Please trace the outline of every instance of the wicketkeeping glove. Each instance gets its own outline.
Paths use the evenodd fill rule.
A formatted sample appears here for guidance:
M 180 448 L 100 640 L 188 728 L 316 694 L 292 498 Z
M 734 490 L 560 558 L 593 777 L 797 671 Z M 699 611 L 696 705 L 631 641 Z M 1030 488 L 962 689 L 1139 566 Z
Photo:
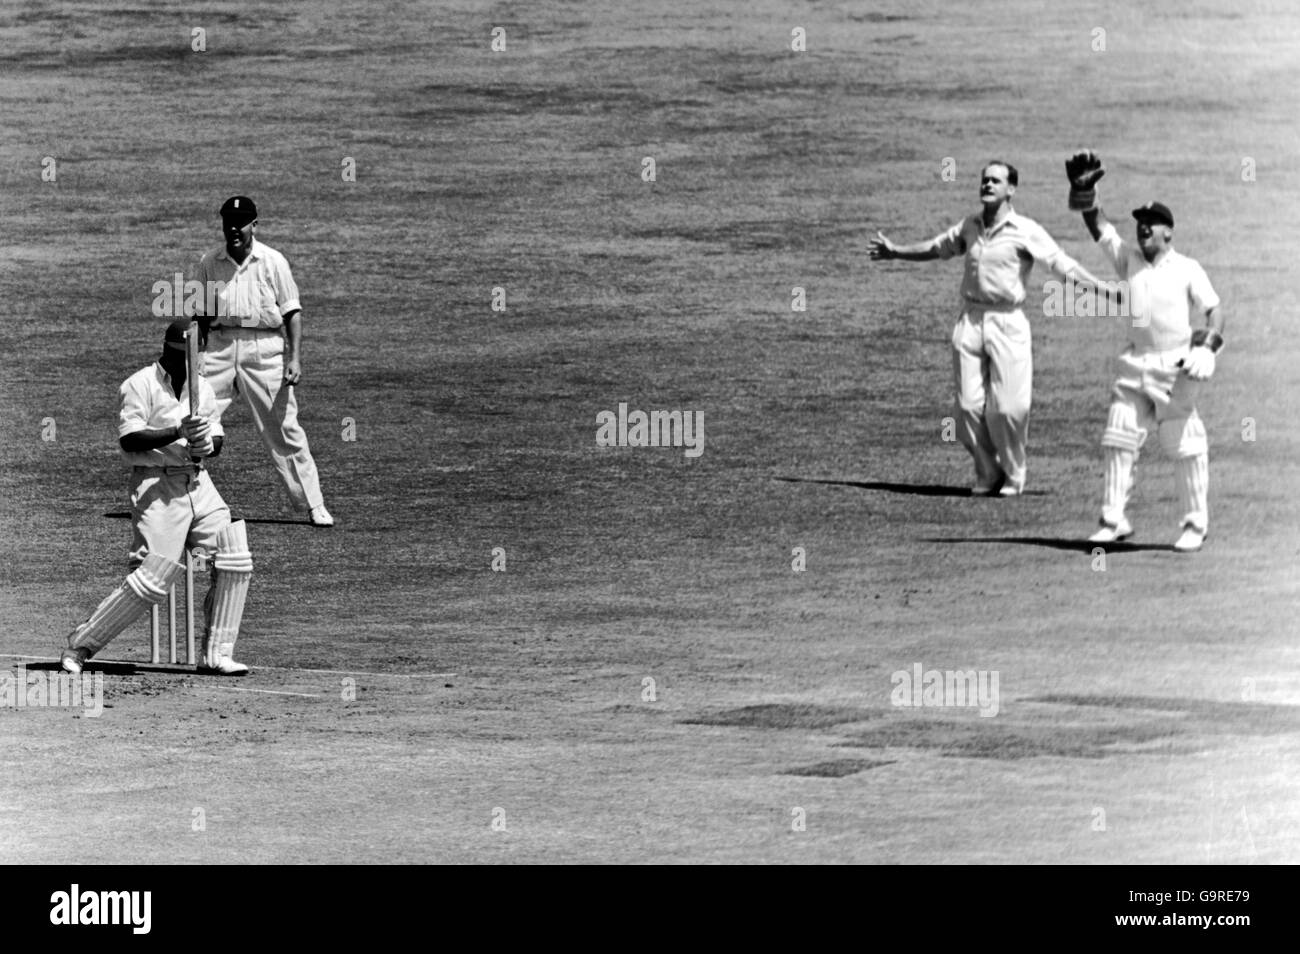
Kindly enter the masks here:
M 1208 329 L 1200 329 L 1193 333 L 1191 351 L 1180 363 L 1190 378 L 1197 380 L 1207 380 L 1212 376 L 1216 368 L 1216 353 L 1223 348 L 1223 339 L 1221 335 Z
M 1096 184 L 1105 174 L 1100 157 L 1092 150 L 1078 152 L 1066 160 L 1066 171 L 1071 187 L 1069 198 L 1069 209 L 1077 211 L 1088 211 L 1096 208 Z

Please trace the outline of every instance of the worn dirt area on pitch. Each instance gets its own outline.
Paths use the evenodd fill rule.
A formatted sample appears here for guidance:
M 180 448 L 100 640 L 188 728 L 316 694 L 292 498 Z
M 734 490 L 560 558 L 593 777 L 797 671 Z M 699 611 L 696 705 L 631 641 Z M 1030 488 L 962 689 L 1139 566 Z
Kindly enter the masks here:
M 1297 400 L 1293 388 L 1297 185 L 1285 171 L 1296 105 L 1294 14 L 1283 5 L 1234 16 L 1062 11 L 1030 4 L 810 12 L 808 54 L 789 53 L 789 9 L 761 4 L 744 20 L 708 6 L 618 14 L 548 1 L 517 15 L 471 4 L 421 21 L 408 9 L 343 4 L 322 20 L 237 6 L 212 19 L 204 57 L 176 53 L 189 14 L 114 15 L 91 3 L 70 9 L 96 26 L 67 41 L 64 20 L 35 13 L 1 19 L 13 132 L 0 146 L 11 248 L 0 260 L 0 436 L 3 537 L 0 668 L 45 658 L 125 571 L 124 475 L 112 442 L 115 387 L 158 347 L 149 291 L 217 239 L 215 208 L 234 191 L 258 197 L 261 238 L 289 255 L 304 296 L 306 337 L 302 414 L 339 527 L 326 533 L 293 522 L 245 410 L 237 403 L 213 480 L 249 526 L 256 568 L 240 650 L 255 674 L 238 682 L 153 672 L 107 674 L 104 714 L 0 709 L 0 858 L 16 861 L 880 861 L 1227 862 L 1300 860 L 1297 790 Z M 1101 320 L 1037 320 L 1029 495 L 1013 502 L 969 499 L 967 455 L 938 436 L 950 406 L 949 343 L 960 265 L 869 265 L 864 243 L 877 227 L 900 239 L 929 236 L 973 208 L 978 164 L 1003 153 L 1022 169 L 1018 204 L 1099 273 L 1105 265 L 1064 205 L 1062 157 L 1088 143 L 1109 161 L 1102 193 L 1113 216 L 1157 196 L 1179 215 L 1179 247 L 1204 263 L 1228 309 L 1230 346 L 1200 404 L 1212 442 L 1212 541 L 1196 558 L 1176 557 L 1172 465 L 1154 447 L 1140 465 L 1135 544 L 1109 552 L 1104 573 L 1085 544 L 1100 494 L 1099 436 L 1120 328 Z M 595 414 L 618 407 L 704 411 L 706 450 L 596 448 Z M 891 706 L 892 674 L 915 666 L 1000 673 L 999 713 Z M 143 629 L 113 644 L 114 659 L 146 658 Z M 1109 52 L 1090 53 L 1087 23 L 1109 23 Z M 508 54 L 485 49 L 499 19 L 509 32 Z M 60 156 L 58 184 L 38 180 L 45 154 Z M 357 182 L 340 180 L 341 157 L 357 159 Z M 1257 158 L 1257 181 L 1241 181 L 1241 157 Z M 806 288 L 808 311 L 789 310 L 794 285 Z M 642 157 L 656 157 L 657 182 L 641 181 Z M 940 179 L 943 156 L 958 160 L 958 181 Z M 239 77 L 240 96 L 210 95 Z

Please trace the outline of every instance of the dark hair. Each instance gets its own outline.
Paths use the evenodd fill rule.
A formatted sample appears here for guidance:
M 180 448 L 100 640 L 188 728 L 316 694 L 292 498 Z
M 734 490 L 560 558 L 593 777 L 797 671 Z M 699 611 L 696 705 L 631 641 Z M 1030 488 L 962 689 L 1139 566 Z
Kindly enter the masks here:
M 1018 170 L 1011 164 L 1003 160 L 993 160 L 986 163 L 981 172 L 985 171 L 990 167 L 994 165 L 999 165 L 1004 167 L 1007 171 L 1007 181 L 1012 186 L 1018 186 Z

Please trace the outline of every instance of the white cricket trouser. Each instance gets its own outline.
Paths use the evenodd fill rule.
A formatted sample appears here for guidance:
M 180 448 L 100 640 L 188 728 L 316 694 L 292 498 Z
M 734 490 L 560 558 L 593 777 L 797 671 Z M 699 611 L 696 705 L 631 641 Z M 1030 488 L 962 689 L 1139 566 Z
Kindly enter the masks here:
M 133 468 L 130 487 L 132 519 L 131 567 L 139 566 L 147 553 L 155 553 L 183 565 L 185 552 L 199 546 L 212 555 L 217 551 L 218 534 L 231 523 L 229 508 L 216 489 L 206 471 L 193 472 L 190 468 L 159 468 Z
M 215 393 L 219 420 L 230 405 L 236 392 L 242 394 L 294 508 L 302 512 L 323 504 L 318 475 L 305 432 L 298 422 L 295 388 L 283 386 L 285 339 L 279 330 L 215 326 L 211 329 L 203 359 L 203 372 Z
M 1031 333 L 1028 320 L 1019 307 L 977 305 L 967 302 L 952 335 L 959 440 L 973 456 L 978 483 L 990 487 L 1005 475 L 1005 482 L 1022 488 L 1026 480 L 1028 425 L 1032 385 Z

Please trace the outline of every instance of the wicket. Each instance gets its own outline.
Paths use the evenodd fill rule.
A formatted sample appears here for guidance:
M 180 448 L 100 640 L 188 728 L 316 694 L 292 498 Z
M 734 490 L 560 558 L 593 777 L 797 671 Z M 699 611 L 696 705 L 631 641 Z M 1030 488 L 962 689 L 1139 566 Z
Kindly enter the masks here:
M 185 565 L 185 597 L 186 665 L 195 665 L 194 555 L 186 549 L 184 557 Z M 178 602 L 176 588 L 174 584 L 168 593 L 168 633 L 170 645 L 169 663 L 178 664 L 177 616 Z M 161 663 L 160 626 L 161 608 L 156 603 L 150 610 L 151 663 L 157 664 Z

